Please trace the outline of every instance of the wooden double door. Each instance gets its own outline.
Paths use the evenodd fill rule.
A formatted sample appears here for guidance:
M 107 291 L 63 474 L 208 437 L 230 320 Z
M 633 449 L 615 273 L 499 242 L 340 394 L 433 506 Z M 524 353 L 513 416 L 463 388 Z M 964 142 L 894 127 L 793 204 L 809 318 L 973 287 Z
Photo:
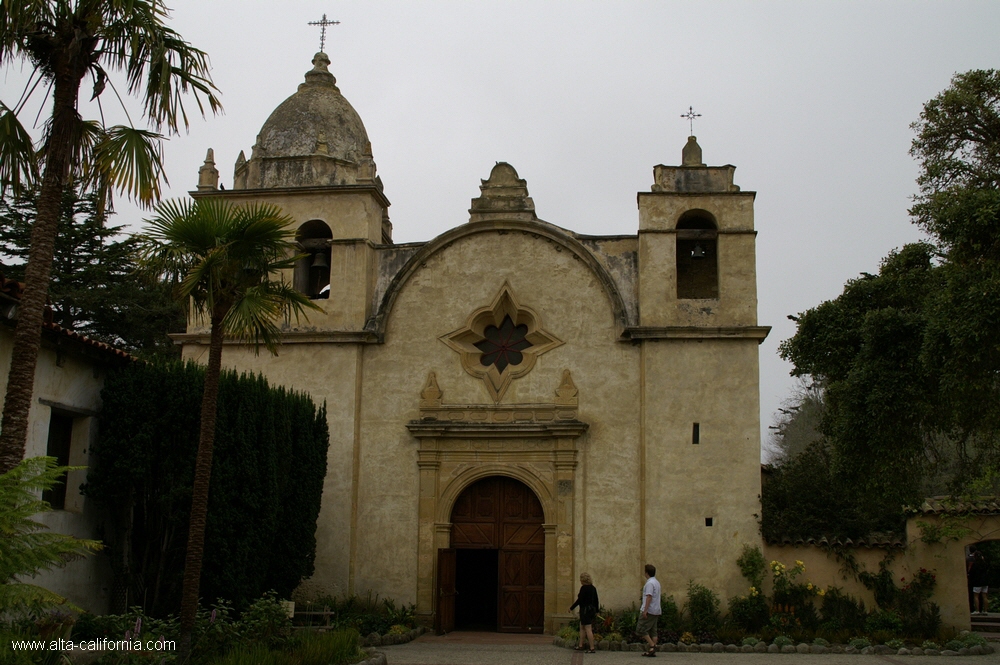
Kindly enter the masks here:
M 495 620 L 495 630 L 502 632 L 542 632 L 544 625 L 544 518 L 540 502 L 530 488 L 516 480 L 504 477 L 490 477 L 474 483 L 461 494 L 453 507 L 450 548 L 439 551 L 439 586 L 438 609 L 439 632 L 447 632 L 457 627 L 486 628 Z

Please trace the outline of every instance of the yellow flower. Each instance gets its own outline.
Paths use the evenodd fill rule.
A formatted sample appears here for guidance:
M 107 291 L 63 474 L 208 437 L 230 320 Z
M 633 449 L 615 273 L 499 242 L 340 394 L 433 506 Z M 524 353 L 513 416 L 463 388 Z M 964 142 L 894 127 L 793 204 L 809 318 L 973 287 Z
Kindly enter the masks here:
M 813 591 L 813 585 L 812 583 L 808 583 L 807 585 L 807 589 L 811 591 L 812 589 Z
M 824 596 L 825 594 L 825 590 L 821 589 L 820 588 L 817 592 L 818 595 L 820 596 Z

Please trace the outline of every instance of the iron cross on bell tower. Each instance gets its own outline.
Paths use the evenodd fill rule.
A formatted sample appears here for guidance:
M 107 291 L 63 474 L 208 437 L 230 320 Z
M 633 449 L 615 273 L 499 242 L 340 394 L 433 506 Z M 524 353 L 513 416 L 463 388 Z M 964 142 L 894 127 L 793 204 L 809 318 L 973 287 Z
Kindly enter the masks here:
M 690 124 L 690 133 L 689 135 L 693 136 L 693 120 L 696 118 L 701 117 L 701 114 L 695 113 L 693 111 L 693 107 L 689 106 L 689 111 L 679 117 L 683 118 L 688 119 Z
M 313 26 L 321 26 L 321 35 L 320 52 L 325 52 L 325 44 L 326 30 L 327 26 L 336 25 L 340 24 L 340 22 L 336 20 L 328 20 L 326 14 L 324 13 L 321 20 L 308 22 L 308 25 Z

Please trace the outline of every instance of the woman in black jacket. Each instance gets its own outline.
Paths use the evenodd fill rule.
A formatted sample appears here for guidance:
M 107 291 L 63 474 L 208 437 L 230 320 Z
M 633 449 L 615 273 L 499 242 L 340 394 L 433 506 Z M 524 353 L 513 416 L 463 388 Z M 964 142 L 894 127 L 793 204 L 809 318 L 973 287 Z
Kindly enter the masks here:
M 580 620 L 579 643 L 575 649 L 579 651 L 584 650 L 584 635 L 586 634 L 589 644 L 589 649 L 586 653 L 595 653 L 594 636 L 592 626 L 600 605 L 596 588 L 593 585 L 590 574 L 585 572 L 580 575 L 581 586 L 575 603 L 570 608 L 570 612 L 579 605 L 580 611 Z

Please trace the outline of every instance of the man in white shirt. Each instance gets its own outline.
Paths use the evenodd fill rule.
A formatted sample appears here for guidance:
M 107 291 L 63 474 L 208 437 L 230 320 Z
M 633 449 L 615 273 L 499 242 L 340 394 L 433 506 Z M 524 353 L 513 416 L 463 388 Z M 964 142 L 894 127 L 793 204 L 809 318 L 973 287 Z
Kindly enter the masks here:
M 661 587 L 659 582 L 655 577 L 656 570 L 654 565 L 646 564 L 644 571 L 646 581 L 643 588 L 641 601 L 642 613 L 637 623 L 636 632 L 646 640 L 649 649 L 641 655 L 648 657 L 656 657 L 656 652 L 655 648 L 658 641 L 657 625 L 661 614 L 661 605 L 660 601 Z

